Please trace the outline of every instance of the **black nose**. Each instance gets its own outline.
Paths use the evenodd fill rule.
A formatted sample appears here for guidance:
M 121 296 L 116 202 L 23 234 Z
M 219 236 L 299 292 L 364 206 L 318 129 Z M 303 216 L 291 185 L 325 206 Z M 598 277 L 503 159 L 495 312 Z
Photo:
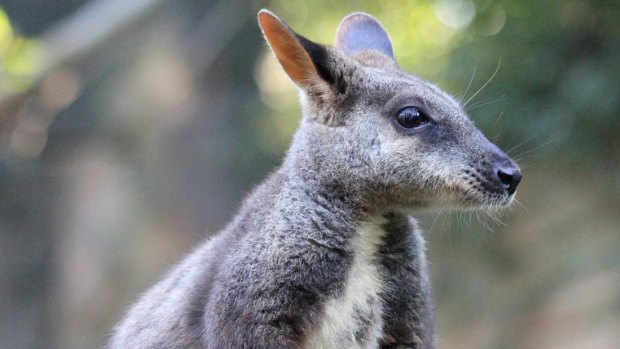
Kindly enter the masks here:
M 510 195 L 511 195 L 515 192 L 517 187 L 521 180 L 522 175 L 519 169 L 510 161 L 506 159 L 507 160 L 502 161 L 498 161 L 495 165 L 495 172 L 500 181 L 503 188 L 507 190 Z

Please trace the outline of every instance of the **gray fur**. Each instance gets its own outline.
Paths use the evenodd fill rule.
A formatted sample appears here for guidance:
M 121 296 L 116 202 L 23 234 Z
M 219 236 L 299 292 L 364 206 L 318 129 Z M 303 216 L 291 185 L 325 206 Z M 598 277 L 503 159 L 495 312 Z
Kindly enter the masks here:
M 297 348 L 311 348 L 311 339 L 353 348 L 433 348 L 434 325 L 430 286 L 421 232 L 408 212 L 431 207 L 503 206 L 510 203 L 515 195 L 506 191 L 494 168 L 499 161 L 518 173 L 516 165 L 477 130 L 459 103 L 435 86 L 400 70 L 392 57 L 372 48 L 350 52 L 315 44 L 294 34 L 311 58 L 321 82 L 294 81 L 302 88 L 303 119 L 282 165 L 247 198 L 233 221 L 221 232 L 196 250 L 138 302 L 118 326 L 108 348 Z M 419 132 L 406 135 L 394 125 L 395 114 L 405 106 L 417 106 L 425 109 L 435 124 Z M 343 315 L 335 338 L 320 338 L 329 307 L 352 299 L 353 311 Z M 353 268 L 376 271 L 381 288 L 369 288 L 364 296 L 350 298 Z M 372 22 L 371 30 L 383 30 L 376 20 L 356 13 L 357 22 Z M 374 33 L 372 45 L 387 47 L 387 34 Z M 348 32 L 342 38 L 357 36 L 355 23 L 343 23 Z M 264 20 L 278 19 L 267 12 L 261 12 Z M 366 254 L 360 254 L 360 246 L 367 250 Z

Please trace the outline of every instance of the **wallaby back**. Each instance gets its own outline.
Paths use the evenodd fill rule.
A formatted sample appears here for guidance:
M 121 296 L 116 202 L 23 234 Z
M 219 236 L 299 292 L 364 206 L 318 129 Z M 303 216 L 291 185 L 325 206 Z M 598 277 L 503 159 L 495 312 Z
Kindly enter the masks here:
M 316 44 L 291 30 L 273 14 L 263 9 L 257 17 L 265 38 L 287 75 L 300 90 L 303 118 L 282 166 L 248 197 L 230 225 L 188 257 L 138 302 L 116 329 L 109 348 L 433 348 L 434 326 L 430 286 L 421 232 L 408 213 L 420 208 L 445 207 L 505 206 L 513 200 L 521 175 L 517 165 L 482 135 L 466 115 L 459 103 L 435 86 L 402 71 L 396 63 L 388 35 L 376 19 L 361 12 L 345 17 L 337 30 L 335 47 Z

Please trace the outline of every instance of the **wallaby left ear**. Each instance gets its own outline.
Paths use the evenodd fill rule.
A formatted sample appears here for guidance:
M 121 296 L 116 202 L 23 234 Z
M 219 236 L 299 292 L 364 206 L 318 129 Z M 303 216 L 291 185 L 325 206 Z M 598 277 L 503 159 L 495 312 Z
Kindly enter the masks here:
M 327 57 L 328 57 L 327 47 L 315 43 L 294 32 L 282 21 L 270 11 L 263 9 L 258 14 L 258 21 L 264 35 L 268 43 L 279 62 L 287 74 L 296 85 L 306 90 L 313 88 L 327 88 L 334 83 L 335 79 L 333 74 L 328 67 Z
M 394 59 L 393 51 L 391 42 L 387 33 L 378 20 L 368 14 L 359 12 L 360 13 L 353 13 L 343 18 L 337 30 L 335 47 L 350 55 L 363 51 L 374 50 Z

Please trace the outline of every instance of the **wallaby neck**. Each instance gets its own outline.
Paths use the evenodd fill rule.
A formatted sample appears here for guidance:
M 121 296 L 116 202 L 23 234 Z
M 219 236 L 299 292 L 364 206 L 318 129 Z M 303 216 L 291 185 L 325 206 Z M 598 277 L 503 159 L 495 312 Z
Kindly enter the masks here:
M 303 204 L 310 208 L 328 211 L 335 218 L 348 219 L 358 221 L 364 221 L 375 213 L 371 208 L 366 199 L 356 188 L 351 188 L 347 183 L 335 178 L 330 178 L 313 169 L 303 168 L 297 168 L 294 170 L 287 169 L 284 173 L 286 177 L 286 183 L 283 189 L 298 197 Z
M 295 135 L 294 140 L 279 171 L 285 180 L 285 189 L 309 199 L 313 202 L 320 202 L 327 206 L 336 213 L 359 221 L 363 221 L 373 216 L 382 214 L 379 203 L 378 196 L 373 194 L 371 186 L 366 184 L 363 178 L 354 178 L 339 171 L 339 169 L 330 164 L 325 164 L 325 155 L 315 152 L 317 139 L 310 137 L 308 133 L 316 133 L 317 129 L 307 133 L 304 129 L 312 127 L 319 128 L 324 126 L 317 125 L 311 120 L 303 119 L 301 128 Z

